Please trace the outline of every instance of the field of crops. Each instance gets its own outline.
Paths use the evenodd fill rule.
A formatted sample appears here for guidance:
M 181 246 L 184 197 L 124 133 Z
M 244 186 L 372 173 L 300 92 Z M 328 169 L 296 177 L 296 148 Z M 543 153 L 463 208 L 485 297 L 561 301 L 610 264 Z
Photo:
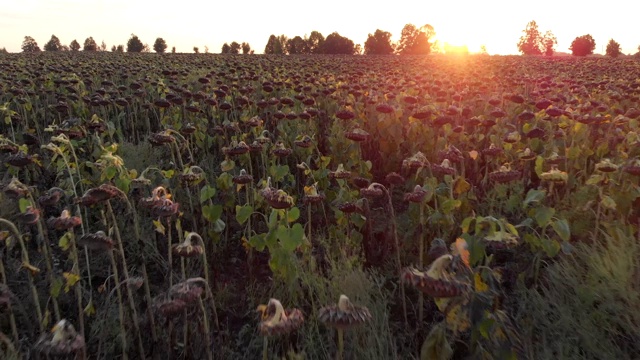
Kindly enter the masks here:
M 640 357 L 640 152 L 640 63 L 637 59 L 509 57 L 292 56 L 181 54 L 44 53 L 0 55 L 0 358 L 262 359 L 623 359 Z

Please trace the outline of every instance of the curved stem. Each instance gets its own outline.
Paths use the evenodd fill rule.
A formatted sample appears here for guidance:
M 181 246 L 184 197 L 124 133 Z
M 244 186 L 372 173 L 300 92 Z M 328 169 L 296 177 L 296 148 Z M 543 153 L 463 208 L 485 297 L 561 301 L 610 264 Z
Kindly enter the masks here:
M 107 205 L 107 209 L 110 214 L 114 229 L 114 231 L 118 244 L 122 262 L 124 276 L 126 281 L 130 278 L 128 273 L 128 269 L 125 254 L 122 240 L 116 218 L 109 200 L 107 200 L 106 203 Z M 140 331 L 135 303 L 131 289 L 128 285 L 126 288 L 129 302 L 130 309 L 132 314 L 134 329 L 136 332 L 138 340 L 138 349 L 140 354 L 140 358 L 143 359 L 145 358 L 145 354 Z
M 29 259 L 28 252 L 22 236 L 13 222 L 0 217 L 0 225 L 6 225 L 13 234 L 18 241 L 20 245 L 23 264 L 27 265 L 30 264 Z M 37 317 L 38 319 L 40 332 L 44 332 L 44 328 L 42 312 L 39 300 L 39 297 L 37 289 L 35 286 L 32 273 L 28 271 L 28 276 L 29 286 L 31 290 Z

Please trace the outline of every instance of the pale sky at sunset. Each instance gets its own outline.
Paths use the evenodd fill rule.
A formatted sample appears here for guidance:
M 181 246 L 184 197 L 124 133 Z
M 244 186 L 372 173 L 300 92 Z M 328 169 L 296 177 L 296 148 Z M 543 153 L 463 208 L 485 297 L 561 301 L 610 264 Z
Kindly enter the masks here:
M 112 45 L 126 44 L 132 32 L 151 47 L 157 37 L 165 38 L 169 49 L 175 45 L 178 52 L 193 52 L 193 47 L 197 45 L 202 53 L 207 45 L 211 53 L 219 53 L 223 42 L 248 42 L 256 53 L 262 53 L 270 34 L 283 34 L 290 38 L 298 35 L 302 36 L 316 30 L 326 36 L 335 31 L 359 44 L 364 44 L 368 34 L 378 29 L 391 32 L 394 40 L 398 40 L 403 26 L 409 22 L 419 26 L 429 23 L 434 27 L 441 44 L 468 45 L 470 52 L 476 52 L 483 43 L 490 54 L 516 54 L 518 40 L 530 19 L 537 21 L 541 33 L 551 29 L 558 39 L 557 51 L 569 52 L 568 48 L 575 37 L 589 33 L 596 41 L 596 53 L 603 53 L 607 42 L 612 38 L 621 44 L 623 54 L 635 53 L 640 42 L 640 32 L 636 26 L 638 10 L 630 1 L 612 0 L 598 2 L 590 1 L 541 0 L 537 1 L 461 0 L 434 1 L 420 0 L 400 0 L 379 2 L 339 0 L 305 1 L 281 0 L 196 1 L 192 0 L 153 1 L 121 0 L 0 0 L 0 48 L 4 47 L 11 52 L 18 52 L 25 35 L 33 36 L 41 49 L 54 33 L 66 46 L 75 39 L 82 45 L 87 37 L 92 36 L 99 45 L 104 40 L 109 50 Z

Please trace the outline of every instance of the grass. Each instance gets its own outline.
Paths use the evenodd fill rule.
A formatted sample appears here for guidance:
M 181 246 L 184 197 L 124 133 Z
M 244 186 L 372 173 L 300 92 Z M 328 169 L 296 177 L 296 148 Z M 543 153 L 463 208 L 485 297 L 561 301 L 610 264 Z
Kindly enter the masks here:
M 640 293 L 640 241 L 619 229 L 610 229 L 610 234 L 605 235 L 599 243 L 591 245 L 579 244 L 572 255 L 564 258 L 546 268 L 542 285 L 537 289 L 522 289 L 519 295 L 520 305 L 517 322 L 522 326 L 523 339 L 528 339 L 526 346 L 527 359 L 636 359 L 640 357 L 640 345 L 637 340 L 640 335 Z

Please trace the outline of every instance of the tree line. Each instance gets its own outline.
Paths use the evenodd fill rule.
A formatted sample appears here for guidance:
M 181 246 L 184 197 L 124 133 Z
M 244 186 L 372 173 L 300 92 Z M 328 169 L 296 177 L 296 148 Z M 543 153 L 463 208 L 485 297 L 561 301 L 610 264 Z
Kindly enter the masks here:
M 435 35 L 434 28 L 429 24 L 419 27 L 412 24 L 406 24 L 402 30 L 400 42 L 391 41 L 392 33 L 378 29 L 373 33 L 369 33 L 363 49 L 360 44 L 356 44 L 350 39 L 340 35 L 337 31 L 330 34 L 325 38 L 319 31 L 313 31 L 308 35 L 289 38 L 284 35 L 270 35 L 264 50 L 264 54 L 345 54 L 349 55 L 360 54 L 364 51 L 364 55 L 378 55 L 401 54 L 408 55 L 429 54 L 433 46 L 432 39 Z
M 373 33 L 369 33 L 363 47 L 335 31 L 325 38 L 319 31 L 312 31 L 309 35 L 289 37 L 283 35 L 270 35 L 264 50 L 265 54 L 295 55 L 300 54 L 343 54 L 388 55 L 392 54 L 411 55 L 420 55 L 429 54 L 434 46 L 432 40 L 436 34 L 434 28 L 428 24 L 418 27 L 412 24 L 407 24 L 403 27 L 399 42 L 392 42 L 392 33 L 378 29 Z M 529 21 L 517 45 L 518 51 L 524 55 L 552 55 L 556 52 L 557 38 L 551 31 L 541 32 L 535 21 Z M 86 38 L 82 46 L 75 38 L 69 45 L 63 45 L 57 36 L 52 35 L 50 40 L 43 47 L 44 51 L 84 51 L 107 51 L 107 46 L 103 40 L 100 45 L 91 37 Z M 583 56 L 593 54 L 596 44 L 590 33 L 576 37 L 568 48 L 574 56 Z M 125 44 L 113 45 L 110 51 L 117 52 L 150 52 L 151 48 L 140 40 L 134 33 Z M 220 54 L 254 54 L 248 42 L 234 42 L 222 44 Z M 42 51 L 35 39 L 26 35 L 21 47 L 23 52 L 37 52 Z M 611 38 L 606 47 L 606 56 L 616 57 L 622 54 L 620 44 Z M 157 53 L 165 53 L 169 45 L 159 36 L 155 41 L 152 48 Z M 199 54 L 199 47 L 195 46 L 192 51 Z M 177 49 L 173 46 L 171 52 L 175 53 Z M 6 53 L 6 49 L 0 49 L 0 52 Z M 210 50 L 205 46 L 205 54 Z M 636 55 L 640 55 L 640 47 Z
M 542 35 L 535 20 L 531 20 L 527 25 L 517 45 L 519 52 L 524 55 L 543 55 L 550 56 L 554 54 L 557 43 L 557 39 L 551 31 L 547 31 Z M 573 56 L 584 56 L 593 54 L 596 46 L 595 39 L 589 34 L 577 36 L 572 42 L 569 48 Z M 621 45 L 613 39 L 610 39 L 606 48 L 605 55 L 612 57 L 622 56 Z M 636 55 L 640 54 L 640 45 L 638 51 Z

